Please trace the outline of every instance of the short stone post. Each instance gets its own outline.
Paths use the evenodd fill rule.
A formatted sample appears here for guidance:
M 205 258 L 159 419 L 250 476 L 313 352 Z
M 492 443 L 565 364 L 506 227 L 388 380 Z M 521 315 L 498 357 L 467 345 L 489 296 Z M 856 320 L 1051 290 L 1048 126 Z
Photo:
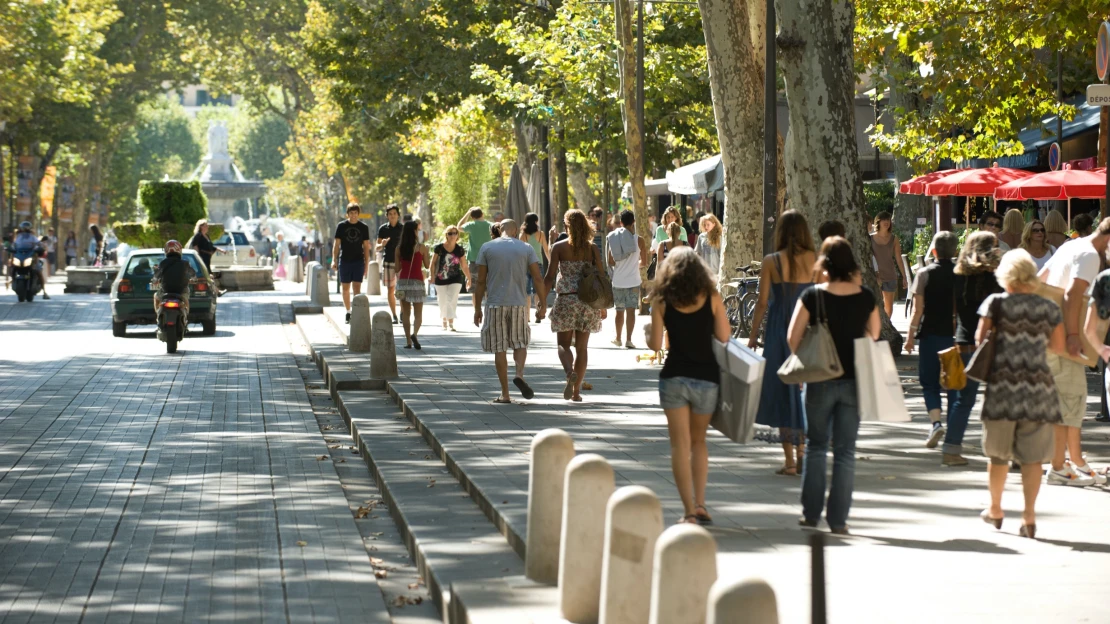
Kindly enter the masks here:
M 564 482 L 568 464 L 573 459 L 575 454 L 573 441 L 566 432 L 553 428 L 540 431 L 532 441 L 530 459 L 525 568 L 525 576 L 533 581 L 553 585 L 558 582 Z
M 661 533 L 663 524 L 662 510 L 659 500 L 651 490 L 642 486 L 626 486 L 617 490 L 607 503 L 601 589 L 600 624 L 645 624 L 649 619 L 655 544 Z
M 380 379 L 394 378 L 398 376 L 395 341 L 393 335 L 393 327 L 392 318 L 388 311 L 377 311 L 373 316 L 370 349 L 370 360 L 371 378 Z
M 576 455 L 567 465 L 564 482 L 559 567 L 559 603 L 562 617 L 574 624 L 595 624 L 599 618 L 601 577 L 604 542 L 606 505 L 615 488 L 614 472 L 610 464 L 599 454 Z
M 349 349 L 353 352 L 363 353 L 370 352 L 371 348 L 372 336 L 369 298 L 364 294 L 360 294 L 353 297 L 351 307 L 351 313 L 349 336 Z
M 330 306 L 329 282 L 329 277 L 327 269 L 323 266 L 316 266 L 310 276 L 310 284 L 312 289 L 310 295 L 310 299 L 313 304 L 325 307 Z
M 287 280 L 292 282 L 299 283 L 303 281 L 303 275 L 301 271 L 301 262 L 299 256 L 291 255 L 285 260 L 286 278 Z
M 714 583 L 709 593 L 707 624 L 779 624 L 777 604 L 774 590 L 763 579 L 735 579 L 729 580 L 721 579 Z
M 380 266 L 377 260 L 371 260 L 368 267 L 368 273 L 366 279 L 366 291 L 368 295 L 381 296 L 381 279 Z
M 649 624 L 704 624 L 706 619 L 707 601 L 710 589 L 717 579 L 716 558 L 716 543 L 708 531 L 698 525 L 680 524 L 671 527 L 664 531 L 657 542 L 654 554 L 651 607 Z
M 311 296 L 314 282 L 313 275 L 314 267 L 319 267 L 321 263 L 314 261 L 307 262 L 304 267 L 304 272 L 306 284 L 306 290 L 305 292 L 306 296 Z

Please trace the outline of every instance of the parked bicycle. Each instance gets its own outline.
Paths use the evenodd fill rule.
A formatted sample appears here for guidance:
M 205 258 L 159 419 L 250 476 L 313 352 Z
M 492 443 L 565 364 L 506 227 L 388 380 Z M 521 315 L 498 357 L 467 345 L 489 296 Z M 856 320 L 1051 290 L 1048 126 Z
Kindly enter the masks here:
M 754 262 L 749 265 L 737 268 L 738 277 L 725 283 L 722 288 L 734 289 L 733 293 L 726 296 L 723 301 L 726 312 L 732 331 L 732 336 L 736 338 L 751 336 L 753 315 L 758 298 L 759 274 L 761 270 L 761 262 Z M 758 344 L 762 346 L 765 323 L 758 330 Z

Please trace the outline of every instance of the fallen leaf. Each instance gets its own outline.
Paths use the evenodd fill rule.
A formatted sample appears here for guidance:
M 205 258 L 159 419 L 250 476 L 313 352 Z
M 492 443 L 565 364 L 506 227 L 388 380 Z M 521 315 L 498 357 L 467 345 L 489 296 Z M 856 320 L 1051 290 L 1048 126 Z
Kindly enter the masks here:
M 415 597 L 405 597 L 409 605 L 417 605 L 422 604 L 423 598 L 419 596 Z
M 296 543 L 298 547 L 303 547 L 307 546 L 307 542 L 305 541 L 297 541 Z
M 372 535 L 377 537 L 380 536 L 384 535 L 384 532 L 374 532 L 376 533 L 372 533 Z
M 419 587 L 419 583 L 411 583 L 407 585 L 409 589 L 416 589 Z
M 322 461 L 328 459 L 328 456 L 326 455 L 322 455 L 315 458 L 319 461 Z
M 503 499 L 502 504 L 508 504 L 508 501 Z
M 868 461 L 872 459 L 872 457 L 870 456 L 860 456 L 856 459 L 863 461 Z
M 376 567 L 380 567 L 384 565 L 384 561 L 382 559 L 378 558 L 371 557 L 370 560 L 371 564 Z
M 346 463 L 346 459 L 340 459 L 335 463 Z
M 375 577 L 379 579 L 384 579 L 388 577 L 388 573 L 386 570 L 378 569 L 380 570 L 375 570 Z
M 331 449 L 337 449 L 342 445 L 336 444 L 332 445 L 328 445 L 328 448 Z
M 353 450 L 352 453 L 354 455 L 358 455 L 360 454 L 358 450 Z
M 432 459 L 431 455 L 425 455 L 424 458 L 425 460 L 429 460 Z
M 880 480 L 895 480 L 896 478 L 895 476 L 889 475 L 887 476 L 880 476 Z
M 405 431 L 409 431 L 412 430 L 412 426 L 407 426 L 405 429 Z
M 392 606 L 399 608 L 403 608 L 406 604 L 406 600 L 404 596 L 398 596 L 392 601 Z

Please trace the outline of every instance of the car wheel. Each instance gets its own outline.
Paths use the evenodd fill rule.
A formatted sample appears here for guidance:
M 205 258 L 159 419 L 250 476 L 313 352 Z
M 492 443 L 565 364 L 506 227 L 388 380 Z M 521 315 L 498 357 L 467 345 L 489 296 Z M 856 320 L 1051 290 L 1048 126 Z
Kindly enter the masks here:
M 114 337 L 124 337 L 126 333 L 126 329 L 127 325 L 126 322 L 118 322 L 112 321 L 112 332 Z
M 202 335 L 207 336 L 211 336 L 215 335 L 216 331 L 216 323 L 215 319 L 210 321 L 202 321 Z

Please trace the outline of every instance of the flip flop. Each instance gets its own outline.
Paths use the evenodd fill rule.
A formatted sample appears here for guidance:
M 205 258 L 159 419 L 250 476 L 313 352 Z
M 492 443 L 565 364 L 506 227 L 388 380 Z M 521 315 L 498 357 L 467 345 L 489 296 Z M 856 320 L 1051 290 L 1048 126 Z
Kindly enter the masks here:
M 510 404 L 512 403 L 511 399 L 503 399 L 499 397 L 492 401 L 492 403 L 497 404 Z
M 564 400 L 570 400 L 574 394 L 575 387 L 577 383 L 577 376 L 575 372 L 571 372 L 566 379 L 566 384 L 563 393 Z
M 781 476 L 790 476 L 795 477 L 799 475 L 795 466 L 784 466 L 774 473 Z
M 706 507 L 702 505 L 695 506 L 695 514 L 698 524 L 703 525 L 712 525 L 713 523 L 712 517 L 708 513 Z
M 525 399 L 532 399 L 535 394 L 534 392 L 524 379 L 516 376 L 513 380 L 513 384 L 518 388 Z

